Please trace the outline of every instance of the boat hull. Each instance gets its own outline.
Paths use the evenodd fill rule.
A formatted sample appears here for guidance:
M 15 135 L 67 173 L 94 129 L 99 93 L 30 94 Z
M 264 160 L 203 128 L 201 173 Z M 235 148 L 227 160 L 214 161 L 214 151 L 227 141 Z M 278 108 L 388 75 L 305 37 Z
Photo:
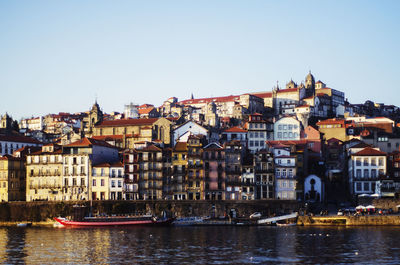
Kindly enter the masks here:
M 151 220 L 153 219 L 145 220 L 138 220 L 116 221 L 98 221 L 94 222 L 86 221 L 71 221 L 64 218 L 57 218 L 57 217 L 53 219 L 58 222 L 60 224 L 66 227 L 102 227 L 125 226 L 156 226 L 169 225 L 173 222 L 173 218 L 158 220 Z

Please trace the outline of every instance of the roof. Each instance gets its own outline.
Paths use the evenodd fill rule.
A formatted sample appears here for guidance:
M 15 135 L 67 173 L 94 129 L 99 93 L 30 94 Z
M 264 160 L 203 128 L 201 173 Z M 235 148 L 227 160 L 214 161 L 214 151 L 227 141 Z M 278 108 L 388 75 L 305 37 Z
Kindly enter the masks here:
M 187 105 L 194 104 L 198 104 L 214 102 L 223 102 L 236 101 L 240 100 L 240 96 L 236 96 L 232 95 L 231 96 L 217 97 L 204 98 L 196 99 L 192 99 L 184 100 L 177 103 L 180 104 Z
M 351 147 L 352 148 L 365 148 L 370 147 L 372 146 L 363 142 L 361 142 Z
M 163 150 L 159 148 L 154 145 L 150 145 L 146 147 L 141 149 L 138 149 L 138 151 L 147 151 L 156 152 L 160 152 Z
M 112 148 L 117 148 L 113 146 L 104 141 L 91 138 L 84 138 L 64 146 L 67 147 L 85 147 L 100 146 Z
M 386 156 L 386 153 L 375 149 L 370 147 L 367 147 L 362 150 L 356 153 L 352 154 L 352 156 Z
M 247 130 L 245 130 L 237 126 L 229 128 L 225 130 L 223 131 L 225 132 L 240 133 L 247 133 Z
M 141 115 L 148 114 L 152 111 L 156 109 L 153 107 L 150 107 L 146 108 L 138 109 L 138 113 Z
M 342 119 L 338 119 L 334 118 L 335 119 L 328 119 L 320 121 L 315 124 L 320 125 L 335 124 L 344 124 L 345 122 L 346 121 Z
M 285 93 L 298 92 L 298 88 L 290 88 L 288 89 L 282 89 L 277 91 L 277 93 Z
M 25 136 L 13 134 L 11 135 L 0 135 L 0 141 L 14 142 L 25 143 L 37 144 L 41 144 L 41 142 L 33 138 Z
M 187 145 L 187 143 L 185 142 L 177 142 L 175 146 L 174 151 L 186 151 L 188 150 Z
M 159 119 L 160 118 L 144 118 L 142 119 L 127 119 L 111 120 L 107 120 L 103 121 L 97 125 L 95 126 L 98 127 L 102 127 L 121 126 L 134 126 L 147 125 L 151 125 Z
M 255 93 L 250 93 L 250 95 L 252 95 L 262 98 L 272 98 L 272 92 L 253 92 Z
M 92 139 L 106 141 L 117 140 L 121 140 L 123 139 L 123 135 L 103 135 L 99 136 L 92 136 Z

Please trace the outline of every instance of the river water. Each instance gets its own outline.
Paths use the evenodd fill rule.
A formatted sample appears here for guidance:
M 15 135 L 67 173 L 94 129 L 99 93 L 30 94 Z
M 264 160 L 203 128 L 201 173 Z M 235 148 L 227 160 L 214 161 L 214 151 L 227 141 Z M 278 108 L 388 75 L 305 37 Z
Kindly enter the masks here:
M 348 263 L 371 264 L 400 264 L 400 227 L 355 227 L 351 228 L 325 227 L 215 227 L 147 227 L 113 228 L 76 229 L 66 228 L 19 228 L 15 227 L 0 228 L 0 263 L 5 264 L 148 264 L 301 264 L 307 263 L 314 264 L 333 264 Z

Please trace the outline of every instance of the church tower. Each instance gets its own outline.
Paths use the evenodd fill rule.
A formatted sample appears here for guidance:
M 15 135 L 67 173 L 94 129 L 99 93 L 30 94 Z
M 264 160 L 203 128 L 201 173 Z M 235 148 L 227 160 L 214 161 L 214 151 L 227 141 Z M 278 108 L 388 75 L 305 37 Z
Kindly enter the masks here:
M 100 122 L 103 121 L 103 113 L 100 108 L 96 100 L 88 114 L 88 116 L 84 118 L 82 123 L 81 124 L 81 137 L 91 137 L 93 134 L 94 129 L 93 131 L 95 125 Z
M 307 97 L 315 96 L 315 81 L 314 77 L 311 73 L 311 71 L 310 70 L 308 75 L 307 75 L 305 80 L 306 96 Z

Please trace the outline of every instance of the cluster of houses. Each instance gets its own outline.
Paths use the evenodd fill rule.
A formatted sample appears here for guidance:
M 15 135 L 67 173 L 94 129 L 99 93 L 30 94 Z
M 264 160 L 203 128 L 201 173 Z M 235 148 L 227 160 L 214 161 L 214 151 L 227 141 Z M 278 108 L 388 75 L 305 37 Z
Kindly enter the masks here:
M 324 202 L 332 200 L 347 201 L 360 196 L 395 197 L 400 193 L 400 132 L 398 124 L 400 113 L 397 107 L 367 102 L 363 105 L 352 105 L 345 100 L 344 93 L 328 87 L 321 81 L 316 82 L 310 72 L 299 86 L 292 79 L 283 90 L 277 86 L 270 92 L 258 92 L 232 96 L 195 99 L 192 94 L 191 99 L 180 101 L 176 98 L 167 99 L 162 106 L 127 104 L 123 113 L 104 114 L 97 102 L 86 112 L 72 114 L 66 113 L 52 114 L 38 118 L 22 119 L 17 127 L 8 113 L 1 117 L 0 131 L 0 201 L 30 201 L 45 200 L 54 201 L 77 200 L 259 200 L 270 199 Z

